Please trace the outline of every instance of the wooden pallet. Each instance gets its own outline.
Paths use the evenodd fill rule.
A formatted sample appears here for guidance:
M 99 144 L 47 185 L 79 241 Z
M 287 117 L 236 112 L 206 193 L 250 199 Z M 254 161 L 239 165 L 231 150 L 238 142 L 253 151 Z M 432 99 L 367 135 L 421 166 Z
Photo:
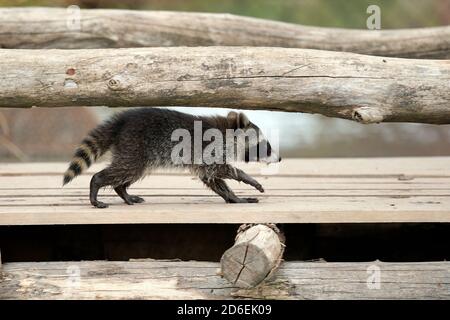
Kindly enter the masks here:
M 367 223 L 390 222 L 450 222 L 450 157 L 423 158 L 328 159 L 301 159 L 283 161 L 275 174 L 262 174 L 260 170 L 273 171 L 277 169 L 258 165 L 240 166 L 255 177 L 265 186 L 266 192 L 262 194 L 246 185 L 231 181 L 230 185 L 240 196 L 257 196 L 261 202 L 257 204 L 241 204 L 225 205 L 222 199 L 204 187 L 199 180 L 181 172 L 156 173 L 133 185 L 130 192 L 145 197 L 146 203 L 128 206 L 110 190 L 101 191 L 101 199 L 111 204 L 110 208 L 101 210 L 92 207 L 88 200 L 88 187 L 91 174 L 101 169 L 105 164 L 94 165 L 86 174 L 79 177 L 66 187 L 61 187 L 62 176 L 67 164 L 63 163 L 46 163 L 0 164 L 0 225 L 20 225 L 154 223 Z

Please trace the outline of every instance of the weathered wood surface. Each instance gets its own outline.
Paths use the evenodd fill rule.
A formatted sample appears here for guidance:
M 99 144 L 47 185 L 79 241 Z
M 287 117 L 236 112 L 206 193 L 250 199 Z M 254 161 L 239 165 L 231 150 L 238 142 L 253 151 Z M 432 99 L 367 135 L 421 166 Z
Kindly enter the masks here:
M 284 249 L 284 236 L 274 224 L 259 224 L 255 225 L 245 224 L 240 226 L 233 246 L 224 252 L 221 258 L 221 275 L 236 287 L 247 288 L 255 287 L 275 272 L 279 266 L 282 260 Z
M 29 107 L 33 106 L 50 107 L 75 106 L 176 106 L 229 107 L 315 113 L 367 123 L 390 122 L 417 122 L 441 124 L 450 123 L 450 61 L 432 60 L 417 60 L 375 57 L 348 53 L 300 49 L 235 47 L 204 47 L 188 48 L 174 47 L 168 48 L 102 49 L 84 50 L 0 50 L 0 107 Z
M 450 299 L 450 262 L 400 263 L 369 262 L 365 263 L 288 262 L 284 263 L 279 270 L 276 277 L 253 289 L 241 289 L 230 286 L 227 281 L 218 275 L 219 263 L 190 261 L 186 262 L 146 260 L 147 261 L 113 262 L 98 261 L 70 262 L 7 263 L 2 267 L 3 278 L 0 282 L 0 299 L 221 299 L 240 298 L 301 299 Z M 376 283 L 378 269 L 380 282 L 378 290 Z
M 309 223 L 450 222 L 450 157 L 425 158 L 347 159 L 284 159 L 279 165 L 279 172 L 272 175 L 262 174 L 260 170 L 267 166 L 240 166 L 259 180 L 267 191 L 262 195 L 246 185 L 230 181 L 230 185 L 240 196 L 257 196 L 261 201 L 257 204 L 240 204 L 226 205 L 221 198 L 205 188 L 199 180 L 183 173 L 162 173 L 151 175 L 132 186 L 129 193 L 143 196 L 147 202 L 129 207 L 110 190 L 100 191 L 100 198 L 112 205 L 106 209 L 92 208 L 88 200 L 88 191 L 91 174 L 103 167 L 103 163 L 94 165 L 87 173 L 79 177 L 66 187 L 61 188 L 62 174 L 66 168 L 66 163 L 16 164 L 0 164 L 0 225 L 93 224 L 146 223 Z
M 224 14 L 154 11 L 100 10 L 81 10 L 79 13 L 60 8 L 2 8 L 0 12 L 0 48 L 50 48 L 69 49 L 123 47 L 194 46 L 259 46 L 303 48 L 351 52 L 383 56 L 415 58 L 435 58 L 450 59 L 450 26 L 414 29 L 386 30 L 363 30 L 311 27 L 260 19 Z

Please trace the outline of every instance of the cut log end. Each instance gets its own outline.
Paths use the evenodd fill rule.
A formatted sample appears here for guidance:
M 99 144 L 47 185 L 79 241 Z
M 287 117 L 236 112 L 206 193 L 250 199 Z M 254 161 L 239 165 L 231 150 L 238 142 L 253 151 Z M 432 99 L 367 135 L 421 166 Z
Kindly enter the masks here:
M 284 249 L 283 238 L 280 232 L 275 226 L 271 227 L 260 224 L 251 227 L 243 231 L 239 231 L 236 240 L 235 245 L 226 251 L 221 258 L 221 265 L 222 275 L 232 284 L 237 287 L 244 288 L 250 288 L 256 286 L 268 278 L 279 267 Z

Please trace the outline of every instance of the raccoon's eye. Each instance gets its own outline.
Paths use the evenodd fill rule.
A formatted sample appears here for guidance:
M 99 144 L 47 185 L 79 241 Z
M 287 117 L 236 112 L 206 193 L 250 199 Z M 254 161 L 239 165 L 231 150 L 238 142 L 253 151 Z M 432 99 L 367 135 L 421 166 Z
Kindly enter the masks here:
M 270 145 L 267 140 L 262 140 L 258 145 L 258 151 L 259 151 L 258 155 L 260 155 L 264 157 L 267 156 L 268 158 L 271 154 L 272 150 Z

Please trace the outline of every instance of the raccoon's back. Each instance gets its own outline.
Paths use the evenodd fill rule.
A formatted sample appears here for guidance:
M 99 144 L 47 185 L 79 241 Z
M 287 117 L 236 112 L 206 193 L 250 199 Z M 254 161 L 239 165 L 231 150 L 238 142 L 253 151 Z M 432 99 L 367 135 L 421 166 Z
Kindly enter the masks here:
M 122 121 L 123 125 L 120 133 L 115 142 L 114 152 L 121 154 L 139 154 L 143 161 L 149 162 L 149 165 L 160 166 L 170 166 L 172 163 L 172 151 L 174 146 L 181 141 L 176 139 L 176 130 L 186 130 L 193 139 L 194 133 L 194 121 L 198 120 L 198 117 L 173 110 L 154 108 L 136 108 L 124 112 L 118 115 L 116 119 Z

